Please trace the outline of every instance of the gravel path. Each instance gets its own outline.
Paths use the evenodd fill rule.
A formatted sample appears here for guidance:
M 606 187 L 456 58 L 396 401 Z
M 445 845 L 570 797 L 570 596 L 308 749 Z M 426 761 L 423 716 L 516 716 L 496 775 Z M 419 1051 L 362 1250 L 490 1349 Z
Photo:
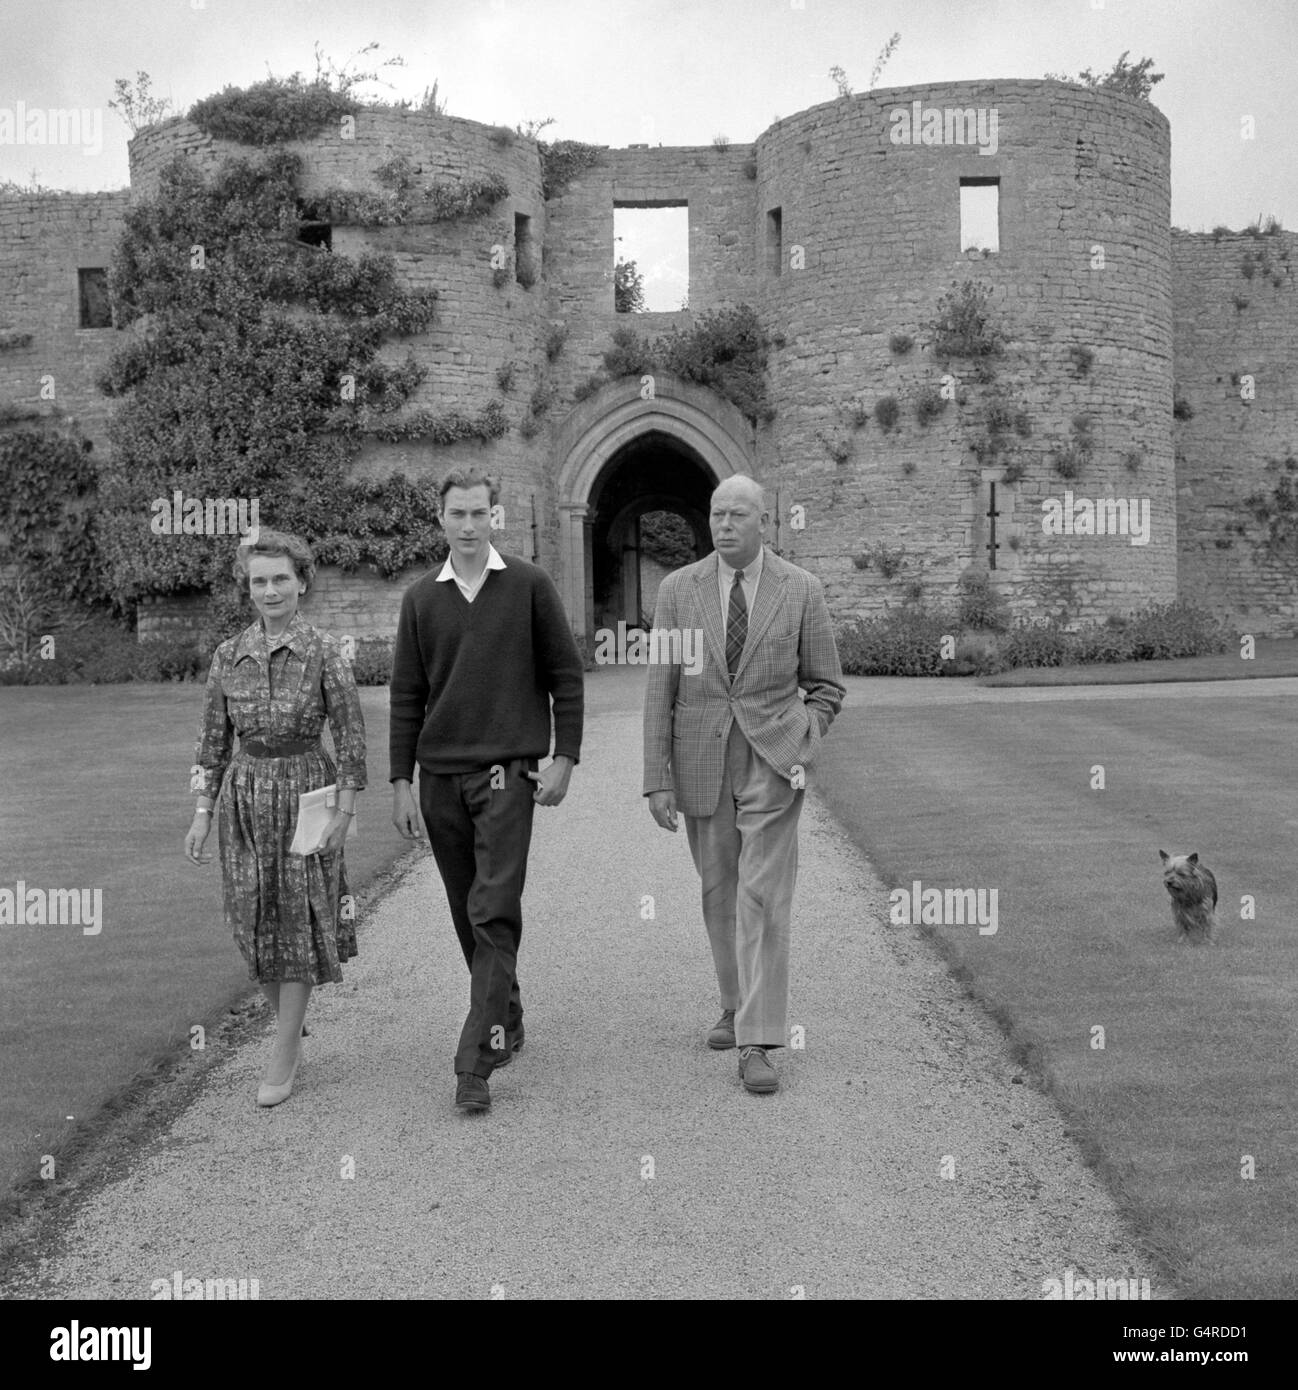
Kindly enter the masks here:
M 483 1116 L 455 1112 L 451 1057 L 467 1000 L 467 980 L 432 857 L 426 853 L 363 922 L 360 958 L 346 966 L 347 982 L 315 993 L 303 1067 L 290 1102 L 266 1112 L 253 1104 L 269 1032 L 214 1058 L 187 1105 L 138 1140 L 60 1220 L 39 1259 L 2 1290 L 10 1296 L 142 1298 L 159 1278 L 250 1279 L 265 1298 L 698 1298 L 773 1297 L 1040 1298 L 1047 1278 L 1149 1276 L 1154 1297 L 1175 1296 L 1133 1247 L 1106 1194 L 1080 1160 L 1052 1103 L 1023 1081 L 996 1031 L 911 930 L 886 925 L 886 891 L 814 798 L 804 808 L 795 910 L 791 1022 L 805 1028 L 805 1049 L 778 1052 L 783 1087 L 776 1096 L 749 1096 L 738 1082 L 736 1054 L 710 1052 L 703 1038 L 720 1009 L 685 836 L 658 831 L 640 800 L 640 719 L 624 699 L 602 700 L 588 714 L 586 749 L 563 807 L 537 810 L 520 966 L 528 1036 L 525 1051 L 492 1081 L 493 1109 Z M 366 825 L 383 834 L 387 790 L 377 777 Z

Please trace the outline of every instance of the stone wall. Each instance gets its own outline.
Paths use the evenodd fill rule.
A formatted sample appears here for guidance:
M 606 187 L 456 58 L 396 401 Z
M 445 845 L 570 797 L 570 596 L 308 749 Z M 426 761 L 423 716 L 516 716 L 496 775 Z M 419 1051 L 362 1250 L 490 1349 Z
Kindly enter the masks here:
M 1298 262 L 1298 235 L 1288 232 L 1257 238 L 1242 234 L 1217 237 L 1177 232 L 1172 236 L 1177 385 L 1194 415 L 1174 425 L 1177 461 L 1179 558 L 1178 589 L 1184 599 L 1210 607 L 1246 632 L 1287 637 L 1298 631 L 1298 556 L 1293 547 L 1275 552 L 1263 544 L 1269 529 L 1254 518 L 1243 502 L 1253 494 L 1273 492 L 1280 472 L 1273 464 L 1298 456 L 1298 311 L 1294 273 Z M 1244 273 L 1246 258 L 1255 267 L 1251 278 Z
M 422 568 L 412 568 L 391 581 L 381 581 L 368 567 L 346 574 L 331 565 L 318 568 L 310 593 L 302 600 L 301 609 L 303 616 L 316 626 L 338 637 L 350 636 L 358 640 L 366 638 L 395 638 L 401 600 L 406 589 L 428 571 Z
M 406 589 L 427 571 L 414 567 L 390 581 L 381 580 L 368 566 L 346 574 L 334 565 L 318 567 L 310 592 L 301 601 L 301 614 L 316 626 L 340 638 L 346 636 L 358 639 L 395 637 L 401 599 Z M 137 628 L 141 641 L 157 637 L 178 637 L 192 635 L 204 622 L 208 605 L 206 597 L 188 594 L 151 596 L 140 604 Z M 249 601 L 248 620 L 252 621 L 256 614 Z
M 80 329 L 78 270 L 109 267 L 130 195 L 122 193 L 40 195 L 0 199 L 0 335 L 12 332 L 32 333 L 30 345 L 0 351 L 0 408 L 12 405 L 50 414 L 55 407 L 74 419 L 99 450 L 106 448 L 109 402 L 96 391 L 93 381 L 121 340 L 115 329 Z

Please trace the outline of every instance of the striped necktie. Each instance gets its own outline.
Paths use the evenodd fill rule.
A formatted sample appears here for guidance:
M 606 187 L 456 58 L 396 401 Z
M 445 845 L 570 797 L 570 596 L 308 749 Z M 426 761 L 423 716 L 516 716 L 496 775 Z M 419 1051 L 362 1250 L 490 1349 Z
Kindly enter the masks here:
M 728 671 L 733 678 L 741 659 L 747 635 L 748 619 L 747 603 L 742 584 L 744 572 L 741 568 L 735 572 L 729 601 L 726 643 L 726 655 Z

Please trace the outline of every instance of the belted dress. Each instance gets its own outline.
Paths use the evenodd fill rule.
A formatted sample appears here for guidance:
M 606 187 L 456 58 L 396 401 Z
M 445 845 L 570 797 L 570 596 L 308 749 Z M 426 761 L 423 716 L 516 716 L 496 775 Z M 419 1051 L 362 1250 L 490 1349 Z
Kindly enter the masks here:
M 254 980 L 265 982 L 341 982 L 343 962 L 357 955 L 354 902 L 348 887 L 343 852 L 290 855 L 301 793 L 329 785 L 360 790 L 366 786 L 364 721 L 356 684 L 339 642 L 295 613 L 282 634 L 268 638 L 261 619 L 217 647 L 209 672 L 190 790 L 218 798 L 216 810 L 225 920 Z M 322 747 L 321 732 L 328 718 L 338 762 Z

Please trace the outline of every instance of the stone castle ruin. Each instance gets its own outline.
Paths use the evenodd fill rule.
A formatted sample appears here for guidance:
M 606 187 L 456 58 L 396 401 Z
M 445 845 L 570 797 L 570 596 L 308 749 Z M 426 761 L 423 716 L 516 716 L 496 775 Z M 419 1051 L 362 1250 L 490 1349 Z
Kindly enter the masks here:
M 303 160 L 302 190 L 376 192 L 373 170 L 401 154 L 428 180 L 502 180 L 508 191 L 483 215 L 429 223 L 312 225 L 302 233 L 325 253 L 391 252 L 408 287 L 439 291 L 433 326 L 401 342 L 429 372 L 409 406 L 477 412 L 500 399 L 510 428 L 499 439 L 365 444 L 360 472 L 434 476 L 471 464 L 501 479 L 504 516 L 496 547 L 534 559 L 553 575 L 578 635 L 652 611 L 637 523 L 650 510 L 683 516 L 705 554 L 709 492 L 736 471 L 758 476 L 776 508 L 770 543 L 821 579 L 834 617 L 869 616 L 912 599 L 950 600 L 963 574 L 984 574 L 1017 614 L 1068 610 L 1082 620 L 1182 598 L 1257 634 L 1290 635 L 1298 624 L 1298 573 L 1288 524 L 1298 420 L 1298 328 L 1290 232 L 1189 234 L 1170 227 L 1169 122 L 1147 100 L 1048 80 L 924 84 L 833 100 L 776 122 L 751 145 L 608 149 L 547 200 L 537 141 L 473 121 L 417 111 L 362 110 L 349 140 L 334 129 L 287 146 Z M 26 345 L 0 352 L 0 401 L 37 402 L 42 374 L 57 373 L 59 401 L 102 450 L 111 403 L 92 384 L 122 338 L 96 308 L 96 293 L 130 201 L 155 190 L 160 169 L 179 153 L 209 173 L 228 155 L 252 153 L 179 118 L 145 129 L 130 142 L 130 192 L 0 200 L 0 331 L 31 333 Z M 772 418 L 755 421 L 713 389 L 660 372 L 589 385 L 619 327 L 654 335 L 736 304 L 752 306 L 771 340 L 766 371 Z M 689 310 L 631 315 L 614 310 L 614 208 L 688 208 Z M 305 610 L 316 623 L 360 636 L 390 635 L 407 574 L 389 582 L 364 569 L 324 569 Z M 969 280 L 985 291 L 1000 352 L 984 355 L 933 331 L 941 303 Z M 185 620 L 191 600 L 164 596 L 140 609 L 143 631 Z M 962 220 L 975 204 L 991 211 L 991 243 L 962 251 Z M 531 430 L 519 429 L 538 387 L 553 402 Z M 517 381 L 503 394 L 500 371 L 511 362 Z

